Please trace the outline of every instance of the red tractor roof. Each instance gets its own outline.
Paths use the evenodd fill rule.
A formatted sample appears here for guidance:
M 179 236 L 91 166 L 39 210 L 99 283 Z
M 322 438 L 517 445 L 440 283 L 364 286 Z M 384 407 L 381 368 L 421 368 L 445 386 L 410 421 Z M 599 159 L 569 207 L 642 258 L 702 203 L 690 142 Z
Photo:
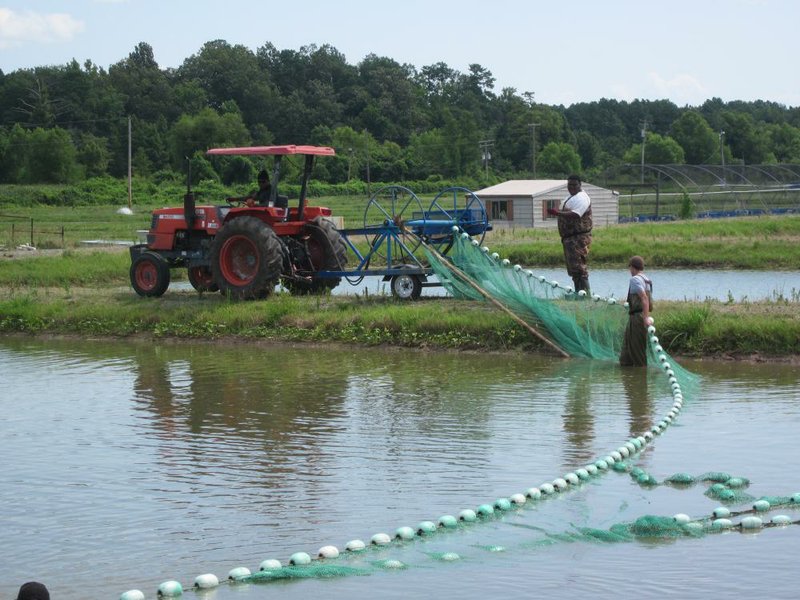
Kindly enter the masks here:
M 330 147 L 324 147 L 301 145 L 283 145 L 281 146 L 262 146 L 231 148 L 216 148 L 208 150 L 206 154 L 213 155 L 292 155 L 296 154 L 305 155 L 319 155 L 326 156 L 335 155 L 335 150 Z

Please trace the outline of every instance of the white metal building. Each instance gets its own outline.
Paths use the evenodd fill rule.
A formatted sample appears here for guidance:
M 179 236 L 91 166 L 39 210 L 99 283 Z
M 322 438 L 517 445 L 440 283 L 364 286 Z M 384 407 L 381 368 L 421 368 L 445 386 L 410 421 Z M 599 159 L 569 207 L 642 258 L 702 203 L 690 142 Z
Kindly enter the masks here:
M 568 195 L 566 179 L 554 180 L 540 180 L 510 180 L 475 192 L 485 204 L 490 221 L 494 227 L 520 227 L 553 228 L 557 227 L 557 218 L 547 215 L 547 208 L 557 208 Z M 591 197 L 594 227 L 617 223 L 619 215 L 619 193 L 584 182 L 581 188 Z

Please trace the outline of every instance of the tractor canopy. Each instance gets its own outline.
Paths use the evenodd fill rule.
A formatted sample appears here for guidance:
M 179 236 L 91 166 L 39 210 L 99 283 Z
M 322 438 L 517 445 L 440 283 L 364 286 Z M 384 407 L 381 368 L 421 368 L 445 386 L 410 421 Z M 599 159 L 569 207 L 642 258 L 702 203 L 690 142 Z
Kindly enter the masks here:
M 312 171 L 315 156 L 332 156 L 336 154 L 334 148 L 328 147 L 304 145 L 278 145 L 274 146 L 263 146 L 220 148 L 209 149 L 206 155 L 249 156 L 274 156 L 272 172 L 269 204 L 274 207 L 277 197 L 278 183 L 280 179 L 281 164 L 283 156 L 292 155 L 304 155 L 304 161 L 297 215 L 297 219 L 302 221 L 304 216 L 308 183 Z
M 335 155 L 335 151 L 332 147 L 327 147 L 303 145 L 280 145 L 276 146 L 264 146 L 221 148 L 215 148 L 207 151 L 207 155 L 237 155 L 241 156 L 254 155 L 258 156 L 275 155 L 309 155 L 328 156 Z

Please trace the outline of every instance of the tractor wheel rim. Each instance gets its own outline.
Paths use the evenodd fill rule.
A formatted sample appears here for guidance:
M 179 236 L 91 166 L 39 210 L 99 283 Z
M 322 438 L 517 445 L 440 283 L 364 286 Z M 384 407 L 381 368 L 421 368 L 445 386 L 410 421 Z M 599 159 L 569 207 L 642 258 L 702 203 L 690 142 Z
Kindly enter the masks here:
M 246 285 L 254 279 L 259 269 L 259 257 L 257 247 L 248 237 L 241 235 L 236 235 L 225 241 L 220 253 L 220 269 L 226 281 L 238 285 Z
M 155 265 L 150 262 L 140 263 L 136 269 L 135 276 L 138 287 L 143 290 L 150 291 L 156 286 L 157 280 L 157 271 Z
M 213 277 L 209 270 L 203 267 L 192 267 L 192 275 L 196 282 L 201 285 L 208 287 L 213 284 Z

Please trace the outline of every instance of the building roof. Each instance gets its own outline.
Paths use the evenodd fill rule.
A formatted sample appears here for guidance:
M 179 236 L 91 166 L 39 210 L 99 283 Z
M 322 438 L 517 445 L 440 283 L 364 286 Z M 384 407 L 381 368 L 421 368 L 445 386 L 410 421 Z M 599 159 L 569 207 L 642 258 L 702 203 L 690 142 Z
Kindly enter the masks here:
M 561 188 L 566 189 L 566 179 L 553 180 L 537 179 L 535 180 L 511 180 L 479 190 L 475 193 L 480 197 L 503 196 L 513 196 L 530 197 L 549 192 Z

